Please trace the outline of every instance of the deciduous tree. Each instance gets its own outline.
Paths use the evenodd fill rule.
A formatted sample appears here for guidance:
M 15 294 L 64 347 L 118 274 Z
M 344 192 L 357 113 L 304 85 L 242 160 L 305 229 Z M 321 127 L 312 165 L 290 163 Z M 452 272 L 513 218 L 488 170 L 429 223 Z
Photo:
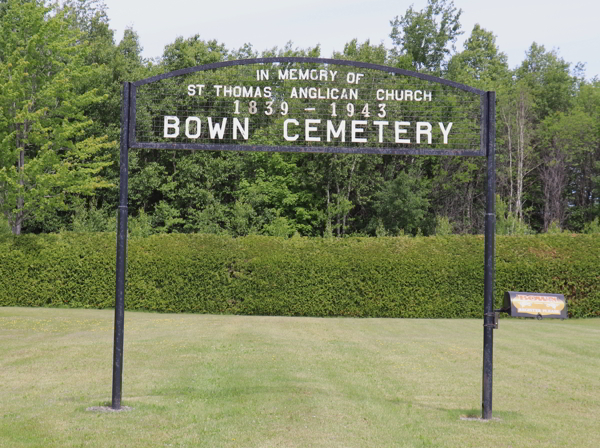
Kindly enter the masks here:
M 97 67 L 84 64 L 87 47 L 81 40 L 81 32 L 67 16 L 67 10 L 48 7 L 40 0 L 26 1 L 8 0 L 0 20 L 0 32 L 3 37 L 0 43 L 0 100 L 1 104 L 0 129 L 0 208 L 8 220 L 15 234 L 19 234 L 25 220 L 65 207 L 65 199 L 70 195 L 87 195 L 109 184 L 100 176 L 100 171 L 110 163 L 95 156 L 110 143 L 105 137 L 84 134 L 91 121 L 84 113 L 86 107 L 103 99 L 94 89 L 81 93 L 77 88 L 93 75 Z
M 455 7 L 452 0 L 429 0 L 427 5 L 422 11 L 415 11 L 411 5 L 404 15 L 391 21 L 392 29 L 390 36 L 395 47 L 392 51 L 396 57 L 408 56 L 412 60 L 413 68 L 419 71 L 441 72 L 446 57 L 450 54 L 457 37 L 461 34 L 459 21 L 462 10 Z

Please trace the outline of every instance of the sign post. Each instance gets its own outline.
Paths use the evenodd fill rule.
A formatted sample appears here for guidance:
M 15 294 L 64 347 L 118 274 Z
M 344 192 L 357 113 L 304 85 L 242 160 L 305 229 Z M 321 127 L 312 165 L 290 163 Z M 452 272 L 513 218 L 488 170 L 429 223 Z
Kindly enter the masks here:
M 477 156 L 487 156 L 487 199 L 485 223 L 484 330 L 484 353 L 482 418 L 491 419 L 495 208 L 495 94 L 432 76 L 391 67 L 351 61 L 314 58 L 292 58 L 278 57 L 221 62 L 179 70 L 124 85 L 121 135 L 119 216 L 117 234 L 117 263 L 112 407 L 117 410 L 121 407 L 127 226 L 128 148 L 299 152 L 363 154 L 391 154 Z
M 484 299 L 484 322 L 482 400 L 482 419 L 487 420 L 492 418 L 493 343 L 493 331 L 495 327 L 494 299 L 493 294 L 495 267 L 495 226 L 496 222 L 495 207 L 495 185 L 496 181 L 495 170 L 495 92 L 487 92 L 485 109 L 486 123 L 485 133 L 487 162 L 487 184 L 485 226 L 485 238 Z
M 112 398 L 111 405 L 112 409 L 120 409 L 121 401 L 124 334 L 124 303 L 126 272 L 127 246 L 128 196 L 128 164 L 130 99 L 131 83 L 125 82 L 123 91 L 120 155 L 120 177 L 119 202 L 117 222 L 117 247 L 116 270 L 116 286 L 115 309 L 113 360 Z

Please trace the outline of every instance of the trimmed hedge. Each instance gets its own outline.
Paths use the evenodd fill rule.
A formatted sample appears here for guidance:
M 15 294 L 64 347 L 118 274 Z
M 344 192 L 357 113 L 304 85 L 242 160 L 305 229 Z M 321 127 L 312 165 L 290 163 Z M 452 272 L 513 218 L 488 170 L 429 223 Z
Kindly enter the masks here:
M 168 312 L 223 313 L 267 315 L 446 318 L 481 317 L 483 310 L 483 236 L 470 236 L 330 239 L 310 238 L 285 239 L 257 236 L 238 238 L 197 234 L 164 234 L 129 240 L 126 309 Z M 62 233 L 58 234 L 10 236 L 0 237 L 0 306 L 33 306 L 107 308 L 114 306 L 116 240 L 114 234 Z M 496 242 L 496 307 L 500 307 L 504 291 L 528 291 L 564 294 L 568 298 L 570 317 L 600 316 L 600 235 L 555 234 L 526 236 L 498 236 Z

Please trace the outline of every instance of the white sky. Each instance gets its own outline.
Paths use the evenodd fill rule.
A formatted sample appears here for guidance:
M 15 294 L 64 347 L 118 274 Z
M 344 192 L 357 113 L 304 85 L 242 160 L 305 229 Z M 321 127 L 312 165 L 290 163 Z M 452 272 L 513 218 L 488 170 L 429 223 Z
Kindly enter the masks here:
M 281 48 L 290 40 L 296 48 L 306 48 L 321 44 L 321 57 L 331 57 L 333 51 L 342 51 L 345 43 L 356 37 L 360 43 L 369 38 L 372 44 L 384 43 L 386 47 L 391 48 L 390 20 L 403 15 L 411 4 L 417 12 L 425 7 L 427 0 L 203 0 L 103 0 L 108 7 L 111 28 L 116 30 L 115 39 L 119 42 L 127 25 L 132 27 L 139 35 L 145 58 L 162 56 L 164 46 L 174 41 L 178 36 L 189 37 L 197 33 L 205 40 L 215 39 L 230 49 L 236 49 L 249 42 L 257 52 L 276 46 Z M 457 50 L 463 50 L 462 43 L 476 23 L 496 35 L 498 48 L 508 55 L 509 64 L 512 69 L 521 63 L 527 50 L 534 41 L 545 46 L 547 50 L 557 49 L 560 57 L 574 66 L 577 62 L 586 62 L 586 76 L 589 80 L 595 75 L 600 75 L 600 0 L 497 0 L 492 2 L 484 0 L 454 0 L 455 6 L 463 10 L 460 21 L 464 32 L 457 45 Z

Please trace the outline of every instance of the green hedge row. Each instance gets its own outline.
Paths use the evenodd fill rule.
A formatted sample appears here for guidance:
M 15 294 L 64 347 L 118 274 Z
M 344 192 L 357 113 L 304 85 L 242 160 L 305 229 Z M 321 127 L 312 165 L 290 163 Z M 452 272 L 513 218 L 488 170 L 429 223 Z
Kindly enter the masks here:
M 126 309 L 173 312 L 257 314 L 264 315 L 454 318 L 481 317 L 483 310 L 483 236 L 319 239 L 307 238 L 284 239 L 258 236 L 240 238 L 195 234 L 165 234 L 129 240 Z M 105 308 L 114 306 L 116 240 L 114 234 L 63 233 L 0 237 L 0 306 L 32 306 Z M 570 317 L 600 316 L 600 235 L 557 234 L 496 237 L 496 308 L 501 305 L 504 290 L 563 293 L 568 299 Z

